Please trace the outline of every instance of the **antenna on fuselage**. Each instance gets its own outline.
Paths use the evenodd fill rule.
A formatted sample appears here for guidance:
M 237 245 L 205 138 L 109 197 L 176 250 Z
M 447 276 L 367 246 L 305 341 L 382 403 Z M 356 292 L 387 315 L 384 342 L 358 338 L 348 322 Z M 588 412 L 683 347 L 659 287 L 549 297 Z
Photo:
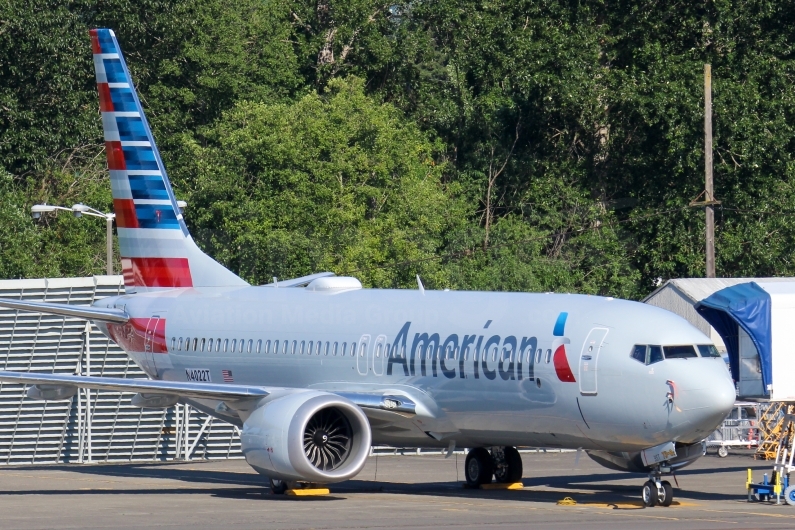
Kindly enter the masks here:
M 424 296 L 425 291 L 424 288 L 424 287 L 419 275 L 417 274 L 416 276 L 418 287 L 420 291 L 420 293 Z

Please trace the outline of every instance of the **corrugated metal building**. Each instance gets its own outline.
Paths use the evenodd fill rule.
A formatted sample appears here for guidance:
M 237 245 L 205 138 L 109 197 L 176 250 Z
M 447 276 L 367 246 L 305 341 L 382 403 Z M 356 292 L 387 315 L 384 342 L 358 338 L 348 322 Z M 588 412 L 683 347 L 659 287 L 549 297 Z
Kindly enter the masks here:
M 241 458 L 239 438 L 235 427 L 183 405 L 163 410 L 141 409 L 130 405 L 131 394 L 101 391 L 81 390 L 69 401 L 36 401 L 25 397 L 26 385 L 0 383 L 0 464 L 155 461 L 197 458 Z M 147 378 L 142 370 L 115 344 L 86 322 L 76 319 L 0 308 L 0 370 L 27 371 L 135 378 Z M 96 299 L 123 293 L 123 276 L 96 276 L 84 278 L 0 280 L 0 297 L 6 298 L 90 305 Z
M 794 278 L 788 277 L 784 278 L 692 278 L 670 279 L 641 301 L 673 312 L 684 318 L 711 338 L 721 352 L 725 352 L 726 348 L 720 336 L 695 310 L 695 304 L 723 288 L 753 281 L 766 282 L 793 282 Z

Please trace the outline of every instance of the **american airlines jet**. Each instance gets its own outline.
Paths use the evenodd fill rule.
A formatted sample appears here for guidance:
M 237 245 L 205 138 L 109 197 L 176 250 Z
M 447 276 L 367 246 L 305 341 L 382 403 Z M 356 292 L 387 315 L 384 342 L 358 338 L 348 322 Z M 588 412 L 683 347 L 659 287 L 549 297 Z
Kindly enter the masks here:
M 30 399 L 71 399 L 79 387 L 133 393 L 132 403 L 144 408 L 165 408 L 183 402 L 240 427 L 243 454 L 250 465 L 269 479 L 273 492 L 347 480 L 363 469 L 371 444 L 418 447 L 469 448 L 464 468 L 469 485 L 519 481 L 524 473 L 516 445 L 581 449 L 605 467 L 648 475 L 641 492 L 646 505 L 671 505 L 673 490 L 663 476 L 703 455 L 702 440 L 718 426 L 734 404 L 735 392 L 732 380 L 710 339 L 683 319 L 659 308 L 625 300 L 583 295 L 444 291 L 418 290 L 364 289 L 357 279 L 325 273 L 253 287 L 202 252 L 193 241 L 182 216 L 113 30 L 97 29 L 90 32 L 126 293 L 85 306 L 2 300 L 0 306 L 90 320 L 133 358 L 151 378 L 143 380 L 37 373 L 0 372 L 0 381 L 27 384 Z

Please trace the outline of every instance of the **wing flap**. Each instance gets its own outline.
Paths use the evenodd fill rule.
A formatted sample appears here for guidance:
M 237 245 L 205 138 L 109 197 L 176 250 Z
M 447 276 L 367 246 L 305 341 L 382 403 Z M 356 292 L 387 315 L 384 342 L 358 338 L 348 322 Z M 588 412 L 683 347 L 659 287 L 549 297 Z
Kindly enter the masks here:
M 25 301 L 0 298 L 0 307 L 42 313 L 52 314 L 77 318 L 87 320 L 99 321 L 125 324 L 130 318 L 125 311 L 111 308 L 99 308 L 91 306 L 80 306 L 54 303 Z

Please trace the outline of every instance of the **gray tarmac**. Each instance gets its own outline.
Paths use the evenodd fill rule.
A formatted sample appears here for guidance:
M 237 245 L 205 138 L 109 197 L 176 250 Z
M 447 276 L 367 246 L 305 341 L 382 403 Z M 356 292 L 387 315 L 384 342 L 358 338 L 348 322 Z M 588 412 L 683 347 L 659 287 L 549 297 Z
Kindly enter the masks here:
M 643 477 L 603 469 L 583 455 L 575 469 L 575 453 L 524 453 L 524 489 L 516 491 L 470 490 L 462 487 L 464 456 L 445 458 L 441 455 L 372 457 L 356 479 L 332 486 L 330 496 L 299 498 L 270 494 L 261 478 L 241 460 L 166 464 L 31 466 L 0 468 L 0 528 L 30 529 L 47 528 L 81 528 L 266 529 L 465 528 L 648 529 L 795 528 L 795 506 L 746 502 L 746 468 L 753 468 L 756 481 L 772 468 L 770 463 L 753 460 L 749 455 L 733 454 L 725 458 L 708 455 L 678 474 L 679 488 L 675 489 L 675 505 L 669 508 L 643 508 L 638 500 Z M 570 506 L 556 504 L 568 496 L 578 504 Z

